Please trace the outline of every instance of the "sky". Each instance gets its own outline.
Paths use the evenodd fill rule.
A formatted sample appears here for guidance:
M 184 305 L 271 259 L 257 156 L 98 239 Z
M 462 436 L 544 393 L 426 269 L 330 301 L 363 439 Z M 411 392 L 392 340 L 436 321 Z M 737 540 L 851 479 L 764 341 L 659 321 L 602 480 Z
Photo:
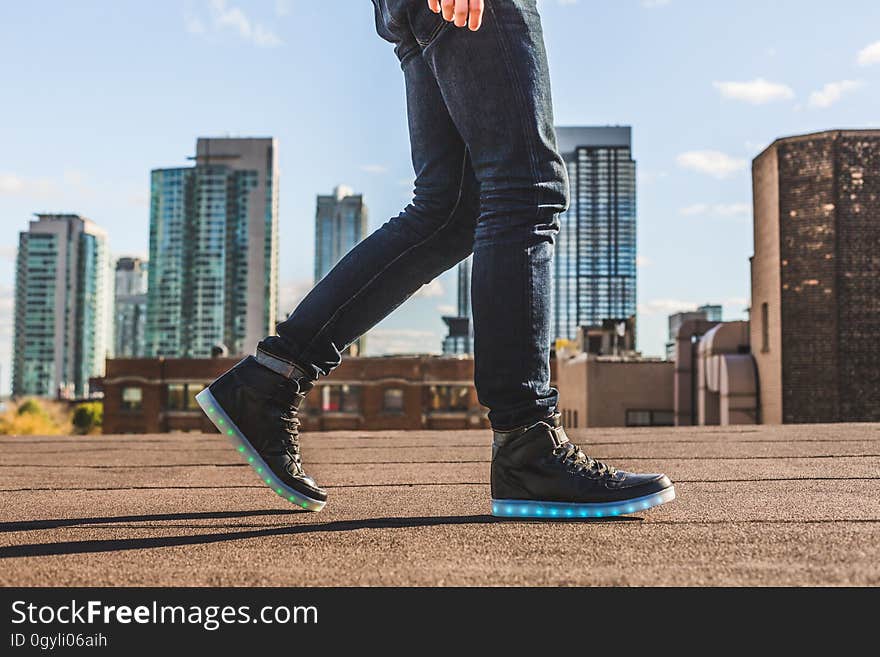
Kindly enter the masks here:
M 0 394 L 9 391 L 15 253 L 18 237 L 36 211 L 80 212 L 107 229 L 113 255 L 148 255 L 149 172 L 152 168 L 188 165 L 198 136 L 274 136 L 280 140 L 280 231 L 282 311 L 289 312 L 312 285 L 315 196 L 343 183 L 364 194 L 373 230 L 400 211 L 410 198 L 412 179 L 401 72 L 391 46 L 376 35 L 369 0 L 187 0 L 1 1 L 0 6 L 0 239 Z M 749 303 L 749 257 L 752 253 L 750 162 L 777 137 L 828 129 L 880 127 L 880 1 L 862 0 L 539 0 L 550 64 L 555 116 L 557 125 L 632 125 L 638 181 L 638 346 L 647 355 L 663 354 L 668 314 L 709 302 L 724 305 L 725 319 L 743 319 Z M 426 286 L 367 335 L 368 354 L 439 350 L 446 330 L 439 316 L 454 311 L 454 269 Z

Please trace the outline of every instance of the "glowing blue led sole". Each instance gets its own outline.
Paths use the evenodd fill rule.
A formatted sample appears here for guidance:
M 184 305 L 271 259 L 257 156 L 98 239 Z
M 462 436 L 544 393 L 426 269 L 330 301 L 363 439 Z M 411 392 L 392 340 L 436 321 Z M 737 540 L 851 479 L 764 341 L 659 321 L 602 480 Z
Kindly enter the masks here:
M 323 508 L 326 502 L 311 498 L 288 486 L 278 479 L 256 450 L 253 449 L 243 434 L 218 404 L 207 387 L 196 395 L 195 399 L 218 430 L 227 437 L 236 449 L 252 467 L 259 477 L 261 481 L 278 495 L 304 509 L 317 512 Z
M 537 501 L 492 499 L 492 516 L 515 518 L 537 518 L 549 520 L 567 520 L 591 518 L 604 518 L 636 513 L 675 500 L 675 487 L 670 487 L 650 495 L 623 501 L 607 503 L 572 503 Z

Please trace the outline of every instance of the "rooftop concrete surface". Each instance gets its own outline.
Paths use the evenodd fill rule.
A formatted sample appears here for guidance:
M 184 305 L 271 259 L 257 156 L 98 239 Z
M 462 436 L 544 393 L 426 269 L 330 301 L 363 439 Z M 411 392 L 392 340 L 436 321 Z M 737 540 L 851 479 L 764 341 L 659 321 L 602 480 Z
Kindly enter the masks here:
M 65 437 L 0 437 L 0 585 L 281 585 L 880 585 L 880 423 L 729 427 L 568 430 L 569 435 L 589 453 L 625 469 L 666 472 L 675 480 L 678 500 L 631 518 L 566 522 L 497 520 L 489 516 L 488 466 L 491 434 L 487 431 L 410 431 L 306 433 L 303 438 L 306 470 L 330 491 L 328 506 L 318 514 L 298 510 L 265 488 L 221 435 L 187 434 Z

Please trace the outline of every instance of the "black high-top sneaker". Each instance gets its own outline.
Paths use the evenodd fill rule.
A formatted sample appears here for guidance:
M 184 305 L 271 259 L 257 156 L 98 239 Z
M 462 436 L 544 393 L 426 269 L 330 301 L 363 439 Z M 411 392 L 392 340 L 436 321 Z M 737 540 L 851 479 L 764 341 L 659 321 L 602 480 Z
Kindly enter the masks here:
M 561 424 L 561 414 L 557 412 L 553 416 L 533 425 L 510 431 L 495 431 L 491 472 L 492 514 L 496 516 L 562 519 L 614 516 L 635 513 L 671 501 L 675 498 L 674 486 L 667 476 L 662 474 L 635 474 L 624 472 L 587 456 L 580 448 L 569 440 Z
M 256 356 L 248 356 L 198 394 L 196 400 L 214 424 L 232 443 L 253 468 L 264 483 L 279 495 L 304 509 L 320 511 L 326 503 L 327 495 L 303 470 L 299 440 L 300 421 L 297 412 L 307 392 L 313 387 L 313 383 L 297 365 L 258 350 Z

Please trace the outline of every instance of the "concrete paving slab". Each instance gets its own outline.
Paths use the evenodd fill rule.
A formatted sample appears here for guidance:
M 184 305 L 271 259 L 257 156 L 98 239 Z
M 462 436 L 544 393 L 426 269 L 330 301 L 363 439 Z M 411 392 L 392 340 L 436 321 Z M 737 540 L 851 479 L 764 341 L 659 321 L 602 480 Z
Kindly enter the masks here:
M 570 431 L 571 438 L 592 446 L 590 452 L 623 467 L 667 472 L 677 481 L 678 500 L 643 515 L 611 521 L 568 522 L 500 521 L 488 516 L 488 432 L 331 432 L 306 436 L 305 456 L 311 472 L 330 489 L 331 500 L 320 515 L 296 511 L 262 486 L 217 435 L 190 434 L 131 436 L 0 438 L 0 584 L 5 585 L 737 585 L 878 585 L 880 574 L 880 424 Z

